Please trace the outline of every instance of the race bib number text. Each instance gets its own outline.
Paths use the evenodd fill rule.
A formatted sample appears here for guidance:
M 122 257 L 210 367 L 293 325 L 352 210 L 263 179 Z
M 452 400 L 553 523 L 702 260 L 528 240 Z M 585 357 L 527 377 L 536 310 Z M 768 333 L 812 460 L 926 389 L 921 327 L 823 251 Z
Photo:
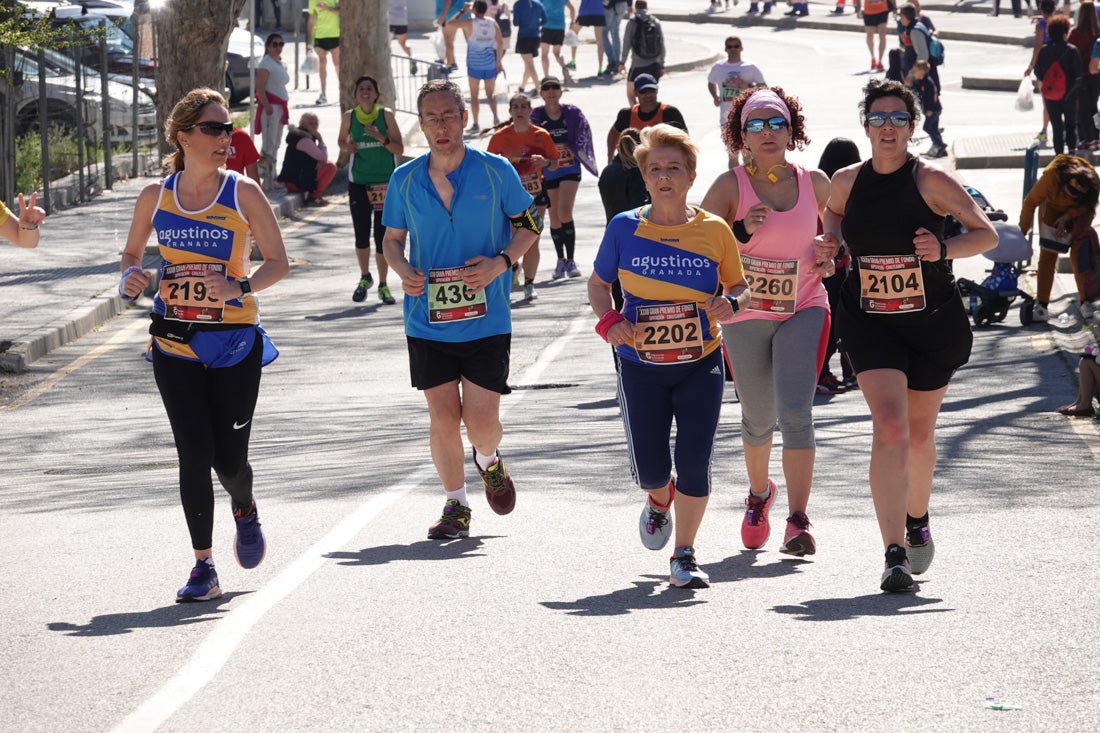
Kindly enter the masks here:
M 671 364 L 697 360 L 703 355 L 703 333 L 696 302 L 688 302 L 642 306 L 637 308 L 637 327 L 635 331 L 635 347 L 640 358 L 644 361 L 656 364 Z
M 926 303 L 921 267 L 916 255 L 896 255 L 892 256 L 864 256 L 859 258 L 861 297 L 861 307 L 865 312 L 884 313 L 906 313 L 924 310 Z
M 487 311 L 487 303 L 484 289 L 476 294 L 471 292 L 462 279 L 465 267 L 429 269 L 427 293 L 429 310 L 429 323 L 436 324 L 454 323 L 483 317 Z
M 159 287 L 159 294 L 165 305 L 165 318 L 171 320 L 195 322 L 217 323 L 222 321 L 224 304 L 208 293 L 204 278 L 207 273 L 213 273 L 224 278 L 226 269 L 225 263 L 185 263 L 166 266 L 162 274 Z
M 772 260 L 748 256 L 742 256 L 745 278 L 751 297 L 747 309 L 761 312 L 787 315 L 795 313 L 796 305 L 798 270 L 799 260 Z

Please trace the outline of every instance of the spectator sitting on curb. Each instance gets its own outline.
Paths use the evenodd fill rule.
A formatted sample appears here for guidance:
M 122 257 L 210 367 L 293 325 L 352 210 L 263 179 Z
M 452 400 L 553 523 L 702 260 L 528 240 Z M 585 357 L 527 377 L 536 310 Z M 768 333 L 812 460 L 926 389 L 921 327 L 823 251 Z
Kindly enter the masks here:
M 1095 345 L 1088 346 L 1079 361 L 1079 388 L 1076 402 L 1058 408 L 1058 412 L 1069 417 L 1092 417 L 1096 415 L 1093 405 L 1093 397 L 1100 397 L 1100 350 Z
M 283 165 L 278 180 L 286 185 L 287 191 L 308 193 L 304 202 L 309 206 L 325 206 L 329 203 L 321 196 L 335 176 L 336 165 L 328 160 L 327 149 L 319 132 L 319 120 L 316 114 L 307 111 L 301 116 L 298 127 L 291 125 L 286 138 L 286 149 Z

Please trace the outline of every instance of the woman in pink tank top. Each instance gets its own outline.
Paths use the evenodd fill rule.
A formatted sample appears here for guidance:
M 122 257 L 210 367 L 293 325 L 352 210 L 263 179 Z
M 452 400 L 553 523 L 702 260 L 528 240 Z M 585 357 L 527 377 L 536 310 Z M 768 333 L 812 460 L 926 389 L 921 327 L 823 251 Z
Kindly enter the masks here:
M 702 208 L 726 219 L 739 242 L 746 282 L 752 295 L 748 307 L 723 326 L 727 352 L 742 404 L 742 437 L 749 487 L 741 531 L 743 544 L 749 549 L 763 548 L 770 534 L 769 511 L 777 495 L 776 482 L 768 476 L 773 433 L 777 424 L 783 435 L 783 463 L 789 514 L 780 552 L 800 557 L 814 554 L 816 546 L 806 513 L 812 483 L 815 448 L 812 409 L 819 367 L 829 329 L 828 298 L 820 279 L 833 273 L 837 246 L 814 245 L 821 213 L 829 198 L 829 180 L 821 171 L 804 169 L 786 160 L 786 152 L 809 143 L 799 102 L 776 86 L 744 91 L 735 101 L 722 134 L 733 159 L 742 149 L 749 152 L 752 161 L 720 175 L 705 196 Z

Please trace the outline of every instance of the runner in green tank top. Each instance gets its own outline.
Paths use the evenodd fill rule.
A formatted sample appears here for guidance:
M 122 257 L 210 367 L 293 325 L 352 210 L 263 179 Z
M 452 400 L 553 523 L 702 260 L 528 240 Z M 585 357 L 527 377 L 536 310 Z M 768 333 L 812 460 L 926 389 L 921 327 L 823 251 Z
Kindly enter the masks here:
M 376 262 L 379 274 L 378 297 L 387 306 L 396 302 L 386 282 L 389 267 L 382 253 L 382 241 L 385 230 L 381 223 L 382 209 L 388 181 L 395 168 L 395 157 L 403 154 L 402 137 L 392 110 L 381 106 L 376 79 L 362 75 L 356 80 L 355 95 L 358 105 L 344 114 L 338 138 L 341 146 L 351 156 L 348 166 L 349 188 L 349 204 L 354 226 L 356 254 L 362 275 L 352 296 L 353 301 L 362 302 L 373 282 L 370 270 L 370 242 L 373 223 Z

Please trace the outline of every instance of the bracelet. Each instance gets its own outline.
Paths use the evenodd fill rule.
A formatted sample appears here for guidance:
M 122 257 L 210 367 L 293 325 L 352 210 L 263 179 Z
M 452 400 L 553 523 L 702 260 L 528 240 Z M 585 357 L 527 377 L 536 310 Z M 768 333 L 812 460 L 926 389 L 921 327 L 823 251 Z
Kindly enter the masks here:
M 513 266 L 512 259 L 503 251 L 497 254 L 501 257 L 506 261 L 507 269 L 510 270 Z
M 39 229 L 39 225 L 37 224 L 33 226 L 28 227 L 21 224 L 20 225 L 20 229 L 28 231 L 38 230 Z
M 752 235 L 746 229 L 743 219 L 734 221 L 732 231 L 736 239 L 741 243 L 748 243 L 750 240 Z

